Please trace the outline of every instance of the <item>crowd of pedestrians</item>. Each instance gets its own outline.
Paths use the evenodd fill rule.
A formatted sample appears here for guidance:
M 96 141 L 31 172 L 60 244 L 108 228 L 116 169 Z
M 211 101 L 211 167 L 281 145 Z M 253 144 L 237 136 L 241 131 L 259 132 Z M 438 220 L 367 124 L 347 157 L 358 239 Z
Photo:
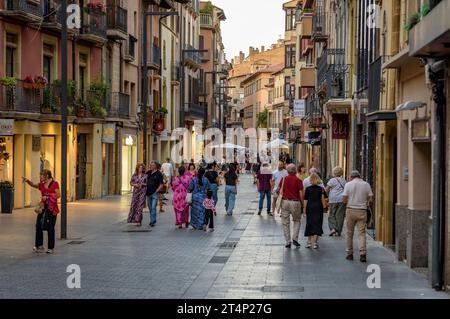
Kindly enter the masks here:
M 329 236 L 336 237 L 342 236 L 346 224 L 346 260 L 353 260 L 353 238 L 357 227 L 359 243 L 359 257 L 361 262 L 367 262 L 366 231 L 369 206 L 373 203 L 374 195 L 369 184 L 362 179 L 358 171 L 351 171 L 349 182 L 343 176 L 345 171 L 340 167 L 333 168 L 333 177 L 324 184 L 317 169 L 313 167 L 307 172 L 305 165 L 296 166 L 285 162 L 286 157 L 281 157 L 274 172 L 269 163 L 261 163 L 258 158 L 257 162 L 251 165 L 241 164 L 236 159 L 228 164 L 224 161 L 219 164 L 215 162 L 207 164 L 204 158 L 197 164 L 192 160 L 187 164 L 182 163 L 176 170 L 170 159 L 161 165 L 153 160 L 147 169 L 143 163 L 137 164 L 130 183 L 133 188 L 128 223 L 141 227 L 143 220 L 143 210 L 147 204 L 150 214 L 149 227 L 155 227 L 157 220 L 157 207 L 159 203 L 161 212 L 165 197 L 170 188 L 173 193 L 172 204 L 175 217 L 175 227 L 179 229 L 191 227 L 196 230 L 214 231 L 214 218 L 217 214 L 218 194 L 219 187 L 223 184 L 225 197 L 224 202 L 226 216 L 232 216 L 234 212 L 239 182 L 239 175 L 245 172 L 254 174 L 254 183 L 259 194 L 258 216 L 262 214 L 265 205 L 268 217 L 279 215 L 281 219 L 286 248 L 300 247 L 300 229 L 303 215 L 306 220 L 304 235 L 306 239 L 306 248 L 319 249 L 319 239 L 324 235 L 323 226 L 325 213 L 328 213 Z M 48 231 L 48 246 L 47 253 L 53 253 L 55 242 L 55 225 L 59 210 L 57 202 L 60 195 L 59 184 L 54 180 L 50 171 L 43 170 L 38 184 L 23 177 L 23 182 L 41 191 L 41 201 L 35 210 L 37 214 L 35 245 L 33 249 L 36 252 L 44 251 L 43 238 L 43 231 Z M 291 220 L 294 226 L 291 232 Z

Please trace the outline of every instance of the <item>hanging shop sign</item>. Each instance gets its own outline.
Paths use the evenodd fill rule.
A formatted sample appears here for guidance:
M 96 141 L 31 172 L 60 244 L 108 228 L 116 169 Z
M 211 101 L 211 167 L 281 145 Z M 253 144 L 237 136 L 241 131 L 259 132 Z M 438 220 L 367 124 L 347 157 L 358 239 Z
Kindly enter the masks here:
M 14 120 L 12 119 L 0 119 L 0 136 L 13 136 L 14 122 Z
M 107 123 L 103 124 L 103 129 L 102 142 L 108 144 L 114 144 L 115 142 L 115 137 L 116 125 L 113 123 Z
M 349 114 L 333 114 L 332 117 L 332 139 L 341 140 L 347 140 L 349 135 Z
M 303 119 L 306 115 L 306 104 L 304 99 L 299 99 L 294 101 L 294 117 L 297 118 Z
M 431 133 L 428 119 L 417 119 L 412 121 L 411 122 L 411 140 L 416 143 L 421 142 L 430 142 L 431 140 Z
M 319 145 L 321 145 L 321 132 L 315 131 L 313 132 L 309 132 L 308 135 L 308 142 L 309 144 L 314 146 Z

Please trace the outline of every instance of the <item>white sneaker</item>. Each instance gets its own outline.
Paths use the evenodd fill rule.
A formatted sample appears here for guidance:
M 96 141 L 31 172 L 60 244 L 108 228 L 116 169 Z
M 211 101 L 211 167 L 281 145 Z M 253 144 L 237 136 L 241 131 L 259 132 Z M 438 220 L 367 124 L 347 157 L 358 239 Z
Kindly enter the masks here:
M 305 247 L 307 248 L 311 248 L 312 246 L 313 245 L 309 242 L 308 241 Z
M 52 249 L 48 249 L 46 253 L 49 254 L 53 254 L 53 250 Z
M 318 244 L 314 244 L 313 247 L 313 249 L 318 249 L 319 248 Z
M 41 245 L 41 247 L 33 247 L 33 252 L 38 253 L 40 253 L 44 251 L 44 249 Z

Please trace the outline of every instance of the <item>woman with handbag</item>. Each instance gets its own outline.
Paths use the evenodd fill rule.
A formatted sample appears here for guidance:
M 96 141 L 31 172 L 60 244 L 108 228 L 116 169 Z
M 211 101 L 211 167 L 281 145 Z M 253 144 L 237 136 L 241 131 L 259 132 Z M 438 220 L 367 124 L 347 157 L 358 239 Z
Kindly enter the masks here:
M 305 192 L 304 201 L 304 208 L 306 216 L 306 221 L 305 236 L 308 237 L 308 240 L 306 248 L 318 249 L 318 238 L 323 235 L 323 221 L 324 209 L 326 209 L 327 202 L 326 200 L 326 193 L 323 187 L 321 187 L 322 181 L 316 173 L 312 173 L 310 177 L 311 187 L 306 188 Z
M 190 178 L 185 172 L 186 170 L 184 166 L 180 166 L 178 169 L 178 176 L 173 179 L 172 184 L 172 189 L 174 193 L 173 200 L 173 205 L 175 214 L 175 218 L 176 222 L 175 225 L 177 229 L 182 229 L 184 223 L 187 229 L 189 225 L 189 204 L 187 201 L 187 195 L 189 190 Z
M 60 191 L 59 184 L 54 180 L 50 171 L 44 169 L 41 174 L 39 183 L 34 183 L 26 178 L 22 177 L 23 182 L 36 189 L 39 189 L 41 193 L 41 200 L 39 205 L 35 210 L 37 214 L 36 227 L 35 245 L 33 249 L 34 252 L 40 252 L 44 251 L 43 242 L 43 231 L 48 231 L 48 247 L 47 254 L 52 254 L 55 246 L 55 228 L 57 217 L 59 210 L 57 201 L 60 197 Z
M 330 204 L 328 222 L 331 233 L 330 232 L 329 236 L 341 236 L 342 231 L 345 218 L 346 205 L 343 202 L 343 194 L 346 182 L 343 177 L 343 169 L 340 167 L 335 167 L 333 170 L 334 177 L 328 181 L 327 185 L 325 189 L 329 196 L 329 206 Z

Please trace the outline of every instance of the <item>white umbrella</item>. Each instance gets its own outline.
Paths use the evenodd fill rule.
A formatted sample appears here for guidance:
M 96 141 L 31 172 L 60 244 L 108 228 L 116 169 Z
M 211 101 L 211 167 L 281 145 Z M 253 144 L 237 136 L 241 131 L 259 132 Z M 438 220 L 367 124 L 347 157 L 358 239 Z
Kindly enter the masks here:
M 237 145 L 230 143 L 225 143 L 227 144 L 223 144 L 211 146 L 211 148 L 215 149 L 219 148 L 228 149 L 236 149 L 241 150 L 246 149 L 245 147 Z
M 267 144 L 264 148 L 279 148 L 288 149 L 289 147 L 289 143 L 287 141 L 277 138 L 279 139 L 276 139 Z

